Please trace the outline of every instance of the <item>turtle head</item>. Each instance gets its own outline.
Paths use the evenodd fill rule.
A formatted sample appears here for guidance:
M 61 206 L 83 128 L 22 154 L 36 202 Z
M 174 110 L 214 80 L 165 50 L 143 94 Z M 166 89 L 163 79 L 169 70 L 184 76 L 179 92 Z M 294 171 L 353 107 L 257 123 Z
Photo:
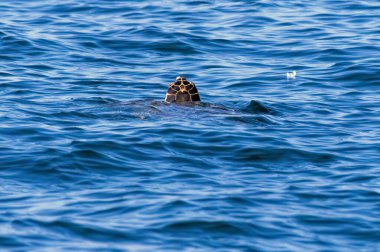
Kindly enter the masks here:
M 181 76 L 178 76 L 175 82 L 170 84 L 165 98 L 165 102 L 175 102 L 179 103 L 190 102 L 200 101 L 200 99 L 197 88 L 196 88 L 194 83 L 192 82 L 187 81 L 185 77 Z

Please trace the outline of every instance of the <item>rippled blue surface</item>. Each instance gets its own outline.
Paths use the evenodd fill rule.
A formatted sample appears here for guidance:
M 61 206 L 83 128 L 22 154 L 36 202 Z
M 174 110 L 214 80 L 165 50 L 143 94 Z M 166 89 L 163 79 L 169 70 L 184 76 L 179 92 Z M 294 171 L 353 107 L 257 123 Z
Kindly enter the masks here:
M 6 0 L 0 2 L 0 94 L 0 249 L 7 251 L 341 251 L 380 251 L 380 51 L 380 1 L 344 1 L 340 0 L 294 1 L 201 0 L 197 1 L 45 0 Z M 196 106 L 166 105 L 162 103 L 168 84 L 180 74 L 195 82 L 204 103 Z M 286 72 L 297 70 L 296 80 L 286 80 Z

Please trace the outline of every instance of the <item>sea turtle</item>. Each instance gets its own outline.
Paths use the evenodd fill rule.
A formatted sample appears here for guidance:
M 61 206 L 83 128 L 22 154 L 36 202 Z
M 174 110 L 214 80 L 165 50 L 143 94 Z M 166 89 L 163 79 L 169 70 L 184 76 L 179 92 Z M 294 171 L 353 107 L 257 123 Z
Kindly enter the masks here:
M 176 81 L 170 84 L 165 98 L 165 102 L 171 103 L 172 102 L 191 102 L 200 101 L 200 97 L 194 83 L 192 82 L 187 81 L 185 77 L 181 76 L 176 77 Z

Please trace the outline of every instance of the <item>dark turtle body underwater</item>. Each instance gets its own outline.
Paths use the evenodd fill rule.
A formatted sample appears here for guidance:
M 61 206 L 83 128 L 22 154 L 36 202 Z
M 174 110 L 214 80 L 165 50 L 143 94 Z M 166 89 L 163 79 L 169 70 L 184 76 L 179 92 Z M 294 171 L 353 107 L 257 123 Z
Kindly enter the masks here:
M 176 78 L 176 81 L 170 84 L 165 98 L 165 102 L 170 102 L 168 103 L 175 102 L 191 102 L 200 101 L 200 97 L 194 83 L 192 82 L 187 81 L 185 77 L 180 76 Z

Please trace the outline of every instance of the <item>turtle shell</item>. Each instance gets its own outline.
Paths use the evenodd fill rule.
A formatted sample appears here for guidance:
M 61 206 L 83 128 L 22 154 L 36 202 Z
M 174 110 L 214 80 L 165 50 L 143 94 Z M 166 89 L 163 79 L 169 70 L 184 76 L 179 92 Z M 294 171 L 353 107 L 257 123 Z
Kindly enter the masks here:
M 200 97 L 194 83 L 192 82 L 187 81 L 185 77 L 180 76 L 176 78 L 176 81 L 170 84 L 165 98 L 165 102 L 189 102 L 200 101 Z

